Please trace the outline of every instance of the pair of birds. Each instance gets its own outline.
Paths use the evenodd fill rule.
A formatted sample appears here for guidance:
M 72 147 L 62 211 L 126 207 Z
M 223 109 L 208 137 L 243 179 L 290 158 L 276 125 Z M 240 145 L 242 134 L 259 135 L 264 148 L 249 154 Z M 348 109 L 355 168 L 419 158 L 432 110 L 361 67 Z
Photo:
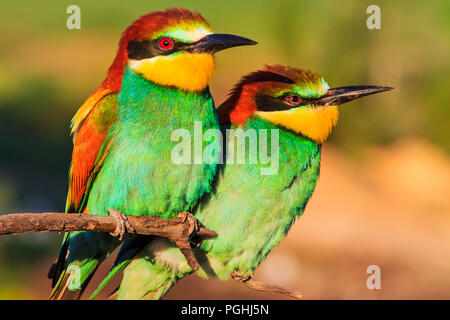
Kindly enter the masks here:
M 250 276 L 267 255 L 285 236 L 295 219 L 301 215 L 315 187 L 320 171 L 321 147 L 338 120 L 338 105 L 360 97 L 391 89 L 377 86 L 356 86 L 330 89 L 324 79 L 312 71 L 280 66 L 269 66 L 245 76 L 235 85 L 226 101 L 216 110 L 208 85 L 214 70 L 214 53 L 232 47 L 257 44 L 251 40 L 238 36 L 212 33 L 210 26 L 200 14 L 179 8 L 145 14 L 127 28 L 121 38 L 117 54 L 103 83 L 79 109 L 72 122 L 74 146 L 70 171 L 66 212 L 107 215 L 109 209 L 116 209 L 128 215 L 152 215 L 167 219 L 188 210 L 207 228 L 216 231 L 219 236 L 204 241 L 195 251 L 201 267 L 198 271 L 199 276 L 227 279 L 235 272 L 244 278 Z M 93 296 L 117 273 L 124 269 L 123 277 L 118 293 L 118 299 L 159 299 L 180 279 L 193 272 L 178 248 L 167 239 L 144 236 L 127 237 L 124 241 L 109 234 L 94 232 L 71 232 L 65 234 L 58 260 L 48 273 L 53 282 L 52 299 L 79 298 L 99 265 L 113 251 L 122 244 L 114 266 Z M 255 164 L 220 164 L 217 157 L 212 163 L 192 164 L 175 164 L 170 157 L 176 142 L 171 140 L 171 132 L 182 127 L 193 134 L 194 121 L 201 121 L 203 129 L 255 129 L 258 135 L 263 131 L 270 137 L 273 128 L 278 132 L 278 171 L 272 175 L 261 175 L 261 168 L 268 166 L 260 161 Z M 227 145 L 213 150 L 216 154 L 226 151 Z

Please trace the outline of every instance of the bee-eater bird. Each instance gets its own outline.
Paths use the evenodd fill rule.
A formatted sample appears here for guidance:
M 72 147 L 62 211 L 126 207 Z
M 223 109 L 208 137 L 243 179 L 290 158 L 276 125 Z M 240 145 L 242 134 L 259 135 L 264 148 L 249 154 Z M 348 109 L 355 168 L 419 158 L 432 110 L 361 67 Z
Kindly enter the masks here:
M 339 105 L 361 97 L 393 89 L 388 87 L 372 86 L 357 86 L 330 88 L 323 78 L 313 71 L 280 66 L 268 66 L 264 69 L 243 77 L 230 93 L 229 97 L 217 110 L 224 129 L 254 130 L 258 136 L 267 135 L 267 149 L 271 151 L 271 144 L 278 143 L 278 171 L 271 175 L 261 175 L 261 169 L 268 166 L 259 160 L 255 163 L 228 163 L 222 164 L 217 175 L 213 192 L 204 196 L 195 213 L 196 219 L 207 228 L 217 232 L 218 237 L 204 241 L 195 253 L 201 267 L 198 271 L 199 276 L 227 280 L 232 273 L 245 279 L 253 274 L 256 267 L 265 259 L 267 255 L 286 235 L 294 221 L 301 216 L 314 190 L 319 176 L 322 145 L 338 121 Z M 130 262 L 131 258 L 123 263 L 124 275 L 118 293 L 118 299 L 159 299 L 180 279 L 192 272 L 178 248 L 164 238 L 155 238 Z M 234 148 L 235 142 L 228 140 L 228 151 Z M 246 160 L 251 157 L 250 148 L 245 148 Z M 270 138 L 274 134 L 278 135 L 278 141 Z
M 180 127 L 193 132 L 193 121 L 201 121 L 204 129 L 220 127 L 208 85 L 215 67 L 213 54 L 221 50 L 242 45 L 252 45 L 257 43 L 244 37 L 224 34 L 213 34 L 207 21 L 198 13 L 178 8 L 157 12 L 152 12 L 141 17 L 125 30 L 120 40 L 117 54 L 103 83 L 81 107 L 76 114 L 72 123 L 74 146 L 70 171 L 66 212 L 74 212 L 107 215 L 109 209 L 116 209 L 128 215 L 150 215 L 169 218 L 181 212 L 191 210 L 203 195 L 210 191 L 217 166 L 215 162 L 207 164 L 177 165 L 171 161 L 171 152 L 176 142 L 171 141 L 171 133 Z M 65 234 L 57 263 L 51 268 L 49 275 L 53 280 L 52 299 L 79 297 L 99 264 L 120 244 L 120 240 L 108 234 L 92 232 L 73 232 Z

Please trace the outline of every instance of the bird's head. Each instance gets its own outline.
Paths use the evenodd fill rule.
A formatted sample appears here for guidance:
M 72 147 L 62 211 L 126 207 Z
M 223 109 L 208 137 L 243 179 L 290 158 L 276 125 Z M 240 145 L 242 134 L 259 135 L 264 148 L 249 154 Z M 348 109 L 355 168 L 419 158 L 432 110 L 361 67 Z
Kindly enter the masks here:
M 118 54 L 109 71 L 108 77 L 105 82 L 109 80 L 117 82 L 122 77 L 124 68 L 128 64 L 129 68 L 151 81 L 166 86 L 173 86 L 188 91 L 200 91 L 206 88 L 214 70 L 215 65 L 213 55 L 217 51 L 237 46 L 257 44 L 249 39 L 233 35 L 223 34 L 213 34 L 207 21 L 198 13 L 179 8 L 173 8 L 162 11 L 152 12 L 141 17 L 125 30 L 119 44 Z
M 251 118 L 258 117 L 277 125 L 303 135 L 319 144 L 324 142 L 337 122 L 339 113 L 338 106 L 342 104 L 358 98 L 393 89 L 389 87 L 373 86 L 353 86 L 334 88 L 330 88 L 324 79 L 315 72 L 288 67 L 277 65 L 273 66 L 267 66 L 262 70 L 257 71 L 243 77 L 230 93 L 229 98 L 217 109 L 221 123 L 231 123 L 243 125 Z

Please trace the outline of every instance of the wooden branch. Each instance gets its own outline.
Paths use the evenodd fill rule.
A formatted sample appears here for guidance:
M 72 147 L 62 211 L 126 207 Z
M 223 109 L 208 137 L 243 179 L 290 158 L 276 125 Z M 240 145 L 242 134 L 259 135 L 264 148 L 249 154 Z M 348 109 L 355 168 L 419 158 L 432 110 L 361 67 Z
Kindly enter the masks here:
M 118 220 L 112 216 L 104 216 L 85 214 L 45 213 L 19 213 L 17 214 L 0 215 L 0 235 L 25 233 L 28 232 L 39 232 L 56 231 L 60 232 L 75 231 L 92 231 L 113 233 L 117 231 Z M 199 267 L 190 244 L 192 237 L 203 239 L 218 236 L 215 232 L 198 225 L 195 218 L 189 213 L 184 212 L 172 218 L 168 219 L 163 219 L 152 216 L 126 216 L 127 221 L 131 224 L 132 228 L 127 228 L 126 233 L 133 234 L 160 236 L 169 239 L 177 245 L 186 258 L 193 271 L 197 270 Z
M 112 233 L 117 233 L 118 227 L 121 224 L 116 215 L 104 216 L 86 214 L 48 213 L 20 213 L 14 214 L 0 215 L 0 235 L 15 234 L 30 232 L 41 232 L 56 231 L 60 232 L 79 231 L 92 231 Z M 184 255 L 190 267 L 195 271 L 200 268 L 192 250 L 191 241 L 193 237 L 200 239 L 212 238 L 218 236 L 215 232 L 198 225 L 197 221 L 193 215 L 187 212 L 183 212 L 172 218 L 168 219 L 164 219 L 152 216 L 126 216 L 126 223 L 128 226 L 125 231 L 128 234 L 152 235 L 166 238 L 175 243 Z M 302 298 L 301 294 L 292 290 L 276 286 L 267 285 L 258 281 L 254 280 L 250 277 L 244 277 L 237 272 L 233 272 L 231 275 L 233 279 L 237 280 L 252 289 L 260 291 L 266 291 L 278 293 L 298 299 Z
M 290 289 L 276 286 L 268 285 L 258 281 L 254 280 L 251 276 L 244 277 L 236 271 L 231 274 L 233 279 L 238 281 L 250 288 L 254 290 L 261 291 L 273 292 L 281 294 L 298 299 L 302 299 L 303 295 L 300 293 Z

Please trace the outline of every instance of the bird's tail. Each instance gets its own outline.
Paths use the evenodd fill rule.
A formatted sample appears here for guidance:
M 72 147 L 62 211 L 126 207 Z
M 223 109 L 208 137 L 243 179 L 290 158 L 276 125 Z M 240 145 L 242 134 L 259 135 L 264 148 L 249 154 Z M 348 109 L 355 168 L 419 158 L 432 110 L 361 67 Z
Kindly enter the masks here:
M 155 237 L 149 236 L 145 236 L 139 235 L 129 239 L 126 239 L 121 247 L 114 264 L 112 268 L 89 298 L 90 300 L 94 299 L 101 290 L 118 274 L 125 268 L 129 265 L 135 256 L 142 250 L 146 247 L 146 245 Z
M 113 295 L 117 295 L 117 299 L 122 300 L 157 300 L 163 297 L 169 290 L 179 280 L 192 272 L 185 259 L 177 247 L 167 240 L 155 237 L 143 249 L 138 246 L 131 246 L 129 250 L 128 258 L 116 264 L 110 272 L 111 276 L 108 281 L 116 274 L 122 270 L 124 270 L 122 282 L 117 290 Z M 139 244 L 144 244 L 144 241 Z M 131 255 L 135 256 L 133 259 Z
M 53 289 L 49 298 L 50 300 L 73 299 L 79 299 L 89 282 L 98 267 L 120 243 L 118 239 L 106 233 L 84 231 L 80 232 L 73 232 L 64 236 L 63 242 L 58 260 L 50 270 L 49 277 L 53 279 Z

